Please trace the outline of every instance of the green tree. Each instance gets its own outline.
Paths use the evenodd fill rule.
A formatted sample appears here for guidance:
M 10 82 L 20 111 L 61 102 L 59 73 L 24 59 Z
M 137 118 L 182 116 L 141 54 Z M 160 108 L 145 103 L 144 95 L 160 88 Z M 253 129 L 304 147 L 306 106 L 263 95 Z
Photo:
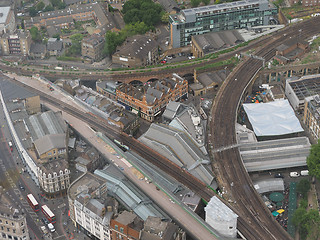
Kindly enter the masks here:
M 46 6 L 43 10 L 43 12 L 54 11 L 54 7 L 50 4 Z
M 57 38 L 55 39 L 60 40 L 60 35 L 61 34 L 57 33 L 53 35 L 52 38 Z
M 304 198 L 308 197 L 307 196 L 307 194 L 310 189 L 310 183 L 307 179 L 303 179 L 298 183 L 297 188 L 297 192 L 301 194 L 303 197 Z
M 210 0 L 202 0 L 202 2 L 204 5 L 208 5 L 210 2 Z
M 164 23 L 169 23 L 169 19 L 170 13 L 166 12 L 164 12 L 161 16 L 161 22 Z
M 117 33 L 109 31 L 106 34 L 106 42 L 104 48 L 104 54 L 108 55 L 112 55 L 115 51 L 117 46 L 121 45 L 125 40 L 126 38 L 125 34 L 122 32 Z
M 191 0 L 191 6 L 194 7 L 198 7 L 201 2 L 201 0 Z
M 71 56 L 80 55 L 81 53 L 81 42 L 83 38 L 83 35 L 79 33 L 77 34 L 75 34 L 70 37 L 72 44 L 70 48 L 69 47 L 68 52 L 69 56 Z
M 316 178 L 320 179 L 320 140 L 318 140 L 318 143 L 311 146 L 311 148 L 309 156 L 307 158 L 307 163 L 309 171 L 309 174 L 316 177 Z
M 33 26 L 30 30 L 30 33 L 33 41 L 40 42 L 42 39 L 39 31 L 37 27 Z
M 30 7 L 29 10 L 29 14 L 31 17 L 35 17 L 36 16 L 38 12 L 35 7 Z
M 40 2 L 36 5 L 36 10 L 38 11 L 42 11 L 45 6 L 45 5 L 42 1 Z

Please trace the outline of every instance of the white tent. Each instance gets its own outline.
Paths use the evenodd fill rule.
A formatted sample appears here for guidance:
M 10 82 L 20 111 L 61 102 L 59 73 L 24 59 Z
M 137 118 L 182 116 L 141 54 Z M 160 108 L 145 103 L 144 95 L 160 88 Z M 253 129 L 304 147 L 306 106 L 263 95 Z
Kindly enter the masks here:
M 305 131 L 301 126 L 299 121 L 295 115 L 293 110 L 288 101 L 289 100 L 280 100 L 272 102 L 264 103 L 255 103 L 243 104 L 244 108 L 255 133 L 258 136 L 269 136 L 282 135 Z

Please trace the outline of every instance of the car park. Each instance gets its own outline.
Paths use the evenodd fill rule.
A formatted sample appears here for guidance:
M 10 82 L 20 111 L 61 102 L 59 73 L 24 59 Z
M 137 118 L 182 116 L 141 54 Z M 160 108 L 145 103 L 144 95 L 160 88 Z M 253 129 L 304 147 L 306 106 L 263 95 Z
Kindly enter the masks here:
M 290 177 L 298 177 L 301 175 L 297 172 L 290 172 Z

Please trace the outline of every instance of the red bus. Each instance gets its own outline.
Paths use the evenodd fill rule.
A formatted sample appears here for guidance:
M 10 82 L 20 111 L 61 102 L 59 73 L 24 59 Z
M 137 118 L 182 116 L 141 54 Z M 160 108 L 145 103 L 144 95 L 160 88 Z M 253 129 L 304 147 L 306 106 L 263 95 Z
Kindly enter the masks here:
M 35 212 L 39 211 L 39 205 L 37 201 L 33 195 L 32 194 L 28 194 L 27 196 L 27 200 L 30 205 Z
M 51 211 L 47 205 L 42 205 L 41 209 L 43 213 L 50 223 L 56 223 L 56 218 L 52 211 Z

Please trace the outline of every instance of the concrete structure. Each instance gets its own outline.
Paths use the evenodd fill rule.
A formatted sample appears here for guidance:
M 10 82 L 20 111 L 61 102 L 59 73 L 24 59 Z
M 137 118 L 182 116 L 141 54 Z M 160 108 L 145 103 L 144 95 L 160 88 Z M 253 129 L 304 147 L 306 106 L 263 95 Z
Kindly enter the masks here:
M 156 41 L 147 36 L 139 35 L 128 38 L 122 45 L 118 47 L 116 51 L 112 56 L 112 63 L 120 64 L 126 67 L 137 67 L 151 65 L 157 62 L 159 57 L 158 50 L 158 45 Z
M 103 57 L 103 53 L 105 42 L 105 37 L 97 34 L 93 34 L 93 35 L 83 39 L 81 43 L 81 53 L 82 57 L 91 59 L 93 61 L 100 61 Z
M 222 235 L 226 237 L 232 238 L 236 238 L 237 232 L 237 221 L 238 215 L 236 214 L 218 198 L 215 196 L 210 199 L 210 200 L 208 204 L 205 208 L 205 218 L 206 222 L 210 225 Z
M 180 13 L 169 16 L 170 30 L 171 44 L 173 48 L 182 47 L 190 44 L 192 35 L 197 35 L 212 32 L 244 28 L 249 28 L 255 26 L 268 25 L 272 16 L 277 14 L 277 9 L 269 4 L 267 0 L 258 1 L 260 0 L 245 0 L 236 2 L 220 4 L 189 9 L 182 10 Z
M 116 91 L 117 98 L 118 102 L 125 106 L 127 110 L 130 110 L 138 114 L 143 118 L 151 122 L 154 121 L 155 117 L 160 114 L 167 104 L 171 101 L 177 101 L 183 98 L 186 98 L 188 94 L 188 84 L 187 80 L 174 73 L 171 79 L 165 79 L 149 83 L 143 86 L 135 87 L 130 84 L 123 84 L 118 87 Z
M 320 74 L 316 74 L 318 75 L 312 75 L 304 76 L 300 78 L 295 77 L 289 78 L 286 79 L 285 86 L 285 94 L 294 110 L 297 110 L 302 113 L 304 112 L 305 100 L 305 98 L 318 94 L 320 94 Z
M 68 168 L 68 164 L 66 160 L 62 159 L 61 160 L 57 160 L 46 163 L 38 166 L 38 177 L 41 190 L 44 192 L 47 197 L 51 198 L 66 195 L 68 187 L 69 187 L 70 183 L 70 171 Z
M 17 32 L 11 34 L 7 33 L 3 34 L 0 38 L 1 51 L 3 55 L 21 55 L 25 56 L 29 55 L 30 48 L 31 42 L 31 36 L 29 32 L 27 30 L 26 32 L 20 31 L 15 31 Z
M 0 7 L 0 35 L 3 33 L 9 33 L 14 31 L 16 27 L 15 24 L 15 15 L 13 9 L 12 10 L 10 6 L 2 6 L 4 7 Z
M 200 35 L 197 35 L 191 36 L 191 50 L 193 54 L 196 58 L 200 58 L 203 57 L 208 54 L 227 48 L 234 46 L 241 43 L 245 41 L 241 35 L 238 31 L 239 30 L 228 30 L 230 31 L 212 32 Z
M 0 238 L 3 239 L 24 240 L 28 240 L 30 239 L 26 219 L 26 215 L 21 213 L 17 208 L 17 207 L 12 206 L 12 204 L 11 199 L 6 198 L 1 192 L 0 201 Z
M 314 139 L 318 140 L 320 137 L 320 99 L 319 95 L 316 95 L 305 98 L 305 104 L 304 108 L 303 121 L 306 126 L 307 126 L 308 130 L 314 138 Z

